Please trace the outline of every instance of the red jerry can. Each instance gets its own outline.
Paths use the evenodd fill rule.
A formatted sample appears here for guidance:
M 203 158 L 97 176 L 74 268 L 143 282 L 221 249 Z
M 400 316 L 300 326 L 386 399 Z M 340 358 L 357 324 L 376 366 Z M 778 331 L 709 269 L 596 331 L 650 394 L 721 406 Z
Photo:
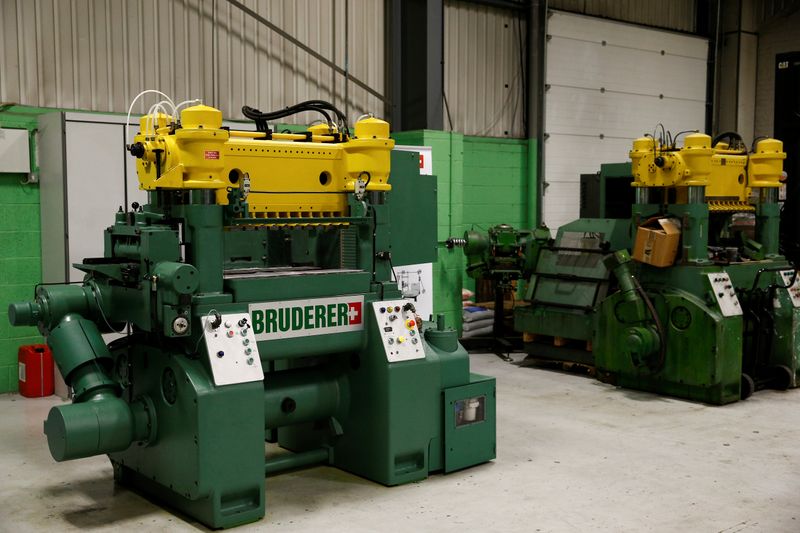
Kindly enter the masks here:
M 32 398 L 48 396 L 54 394 L 54 364 L 51 350 L 46 344 L 21 346 L 18 351 L 19 373 L 19 391 L 23 396 Z

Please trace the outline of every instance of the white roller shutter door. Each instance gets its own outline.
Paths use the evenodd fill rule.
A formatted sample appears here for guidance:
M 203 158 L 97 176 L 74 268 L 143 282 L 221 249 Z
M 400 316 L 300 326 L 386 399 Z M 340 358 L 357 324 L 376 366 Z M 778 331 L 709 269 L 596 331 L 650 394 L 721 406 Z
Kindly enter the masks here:
M 654 130 L 659 122 L 674 133 L 689 129 L 704 131 L 708 41 L 701 38 L 562 12 L 551 12 L 547 25 L 544 164 L 544 191 L 543 220 L 552 230 L 579 217 L 579 174 L 597 172 L 602 163 L 627 161 L 632 140 Z

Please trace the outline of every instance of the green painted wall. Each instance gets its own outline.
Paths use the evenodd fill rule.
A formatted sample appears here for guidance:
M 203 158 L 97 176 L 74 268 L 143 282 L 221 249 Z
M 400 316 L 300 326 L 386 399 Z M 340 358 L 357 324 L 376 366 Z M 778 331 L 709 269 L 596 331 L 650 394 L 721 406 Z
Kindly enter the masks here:
M 41 281 L 40 213 L 38 185 L 24 185 L 20 182 L 26 177 L 22 174 L 0 173 L 0 393 L 18 391 L 18 375 L 17 354 L 19 346 L 43 342 L 36 327 L 12 328 L 8 322 L 7 308 L 10 302 L 32 298 L 35 284 Z M 32 132 L 36 127 L 36 117 L 42 110 L 15 107 L 0 113 L 0 127 L 26 129 Z
M 466 276 L 462 250 L 447 250 L 443 243 L 449 236 L 460 236 L 470 228 L 485 229 L 495 224 L 506 223 L 522 228 L 532 227 L 535 222 L 536 183 L 529 187 L 528 164 L 528 141 L 524 139 L 512 139 L 473 137 L 455 133 L 427 130 L 393 133 L 398 144 L 431 146 L 433 151 L 433 173 L 438 177 L 438 234 L 439 246 L 438 261 L 434 266 L 434 312 L 445 314 L 448 325 L 461 328 L 461 287 L 474 288 L 474 281 Z

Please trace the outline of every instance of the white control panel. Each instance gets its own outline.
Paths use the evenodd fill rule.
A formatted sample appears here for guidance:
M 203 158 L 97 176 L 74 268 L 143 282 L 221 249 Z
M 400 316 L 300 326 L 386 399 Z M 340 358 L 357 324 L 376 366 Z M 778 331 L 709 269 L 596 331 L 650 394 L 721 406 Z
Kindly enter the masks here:
M 717 301 L 723 316 L 728 317 L 742 315 L 742 310 L 735 291 L 729 276 L 726 272 L 716 272 L 707 274 L 709 280 L 715 297 Z
M 800 307 L 800 273 L 795 277 L 795 270 L 782 270 L 781 274 L 784 286 L 791 284 L 787 289 L 793 306 L 794 308 Z M 793 276 L 795 281 L 792 283 Z
M 262 381 L 264 377 L 255 337 L 248 313 L 231 313 L 229 314 L 210 314 L 202 319 L 203 331 L 214 382 L 217 386 L 258 381 Z
M 381 301 L 372 303 L 374 314 L 380 333 L 386 357 L 389 362 L 397 362 L 426 358 L 420 337 L 420 332 L 415 313 L 411 310 L 403 307 L 409 306 L 409 302 L 400 300 L 394 301 Z

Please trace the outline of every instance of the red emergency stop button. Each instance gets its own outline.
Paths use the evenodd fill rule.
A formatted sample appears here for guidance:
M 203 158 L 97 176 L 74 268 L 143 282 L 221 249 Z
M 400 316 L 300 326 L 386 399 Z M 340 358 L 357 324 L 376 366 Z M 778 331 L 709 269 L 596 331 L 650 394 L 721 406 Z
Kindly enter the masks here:
M 406 327 L 409 329 L 413 329 L 416 324 L 414 319 L 408 319 L 406 322 Z

